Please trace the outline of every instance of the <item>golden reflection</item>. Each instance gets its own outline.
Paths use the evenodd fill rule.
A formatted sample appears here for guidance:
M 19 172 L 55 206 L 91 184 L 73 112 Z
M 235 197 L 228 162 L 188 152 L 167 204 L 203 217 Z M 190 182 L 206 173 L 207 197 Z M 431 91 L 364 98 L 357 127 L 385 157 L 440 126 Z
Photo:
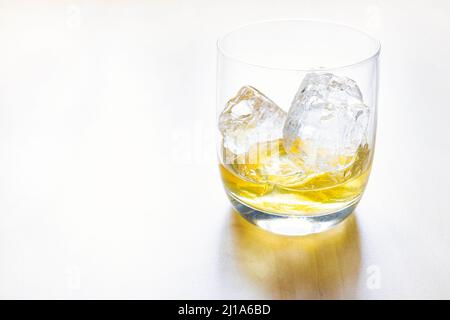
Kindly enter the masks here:
M 360 263 L 360 244 L 357 223 L 354 213 L 335 228 L 325 232 L 301 237 L 289 237 L 275 235 L 262 230 L 251 224 L 239 215 L 233 211 L 231 229 L 234 255 L 240 270 L 254 284 L 267 292 L 270 297 L 277 299 L 328 299 L 353 298 L 359 275 Z

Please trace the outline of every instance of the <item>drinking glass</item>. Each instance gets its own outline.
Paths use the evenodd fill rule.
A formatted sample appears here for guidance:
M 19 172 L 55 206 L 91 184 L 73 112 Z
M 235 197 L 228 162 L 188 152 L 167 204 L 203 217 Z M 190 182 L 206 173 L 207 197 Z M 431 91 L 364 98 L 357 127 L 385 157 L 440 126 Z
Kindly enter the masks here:
M 221 175 L 225 190 L 233 206 L 245 219 L 270 232 L 287 235 L 302 235 L 324 231 L 339 223 L 352 213 L 361 198 L 368 180 L 374 151 L 376 132 L 379 42 L 363 32 L 347 26 L 325 22 L 298 20 L 281 20 L 249 24 L 228 33 L 218 40 L 217 99 L 218 156 Z

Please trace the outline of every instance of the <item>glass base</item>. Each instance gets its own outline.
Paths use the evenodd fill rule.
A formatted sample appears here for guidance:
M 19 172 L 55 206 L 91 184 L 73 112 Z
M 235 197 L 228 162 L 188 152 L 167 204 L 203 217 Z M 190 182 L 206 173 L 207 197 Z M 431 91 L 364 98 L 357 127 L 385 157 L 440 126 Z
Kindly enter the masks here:
M 344 220 L 353 212 L 359 201 L 356 201 L 351 205 L 340 210 L 339 211 L 327 214 L 314 216 L 298 216 L 274 214 L 257 210 L 245 205 L 234 198 L 230 195 L 228 195 L 233 206 L 240 214 L 240 215 L 253 224 L 256 225 L 265 230 L 276 234 L 292 236 L 299 236 L 322 232 L 327 230 L 338 224 Z

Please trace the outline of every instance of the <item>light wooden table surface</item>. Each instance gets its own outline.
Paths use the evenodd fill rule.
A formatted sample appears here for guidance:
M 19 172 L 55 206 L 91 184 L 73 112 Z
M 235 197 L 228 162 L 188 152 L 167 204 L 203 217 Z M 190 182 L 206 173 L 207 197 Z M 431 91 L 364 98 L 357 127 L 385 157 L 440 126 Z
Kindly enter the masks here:
M 180 1 L 0 1 L 0 219 L 0 298 L 312 298 L 446 298 L 450 298 L 450 141 L 450 43 L 450 4 L 444 1 L 318 1 Z M 373 169 L 368 188 L 353 217 L 329 232 L 301 238 L 277 237 L 253 227 L 233 213 L 221 186 L 215 155 L 215 38 L 235 26 L 258 20 L 293 17 L 341 22 L 367 30 L 382 41 L 378 136 Z

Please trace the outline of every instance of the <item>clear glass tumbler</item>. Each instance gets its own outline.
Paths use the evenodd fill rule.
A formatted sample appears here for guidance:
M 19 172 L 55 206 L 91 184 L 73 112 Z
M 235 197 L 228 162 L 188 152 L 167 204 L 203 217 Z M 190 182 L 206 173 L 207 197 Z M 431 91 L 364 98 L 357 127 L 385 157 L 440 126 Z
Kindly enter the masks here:
M 352 213 L 362 195 L 368 180 L 373 156 L 376 130 L 379 42 L 361 31 L 340 24 L 299 20 L 282 20 L 250 24 L 230 32 L 218 40 L 217 103 L 218 152 L 221 175 L 226 192 L 235 209 L 246 219 L 262 228 L 275 233 L 289 235 L 301 235 L 323 231 L 335 225 Z

